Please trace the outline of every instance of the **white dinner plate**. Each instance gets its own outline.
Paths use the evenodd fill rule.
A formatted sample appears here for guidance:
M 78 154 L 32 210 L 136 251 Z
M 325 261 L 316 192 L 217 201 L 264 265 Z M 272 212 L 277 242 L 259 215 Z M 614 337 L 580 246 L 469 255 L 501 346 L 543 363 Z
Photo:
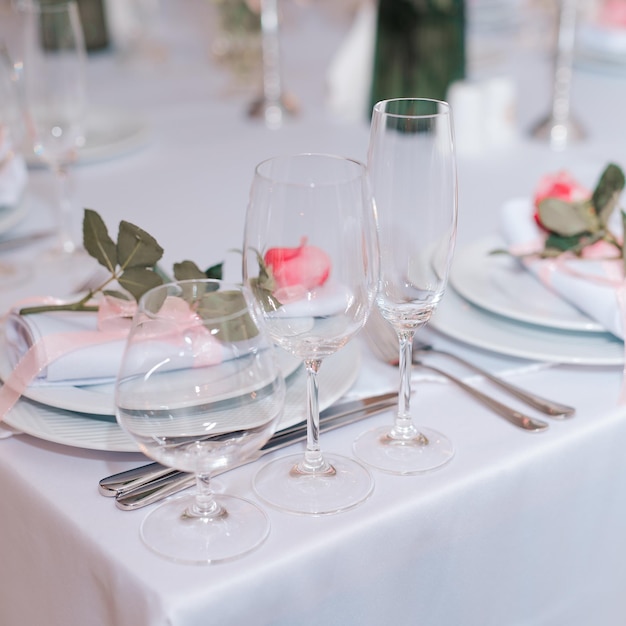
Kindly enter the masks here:
M 489 313 L 465 300 L 452 289 L 448 289 L 429 325 L 433 328 L 452 338 L 473 346 L 501 354 L 532 360 L 577 365 L 605 366 L 610 365 L 622 365 L 624 361 L 624 343 L 609 333 L 593 333 L 559 330 L 513 321 L 496 314 Z
M 602 326 L 549 290 L 535 277 L 523 268 L 517 260 L 505 254 L 489 255 L 490 251 L 504 248 L 505 244 L 497 237 L 493 236 L 475 242 L 456 251 L 450 275 L 450 283 L 459 294 L 472 303 L 489 311 L 514 320 L 555 329 L 582 332 L 604 333 Z
M 112 417 L 96 416 L 83 416 L 64 410 L 36 404 L 27 400 L 20 400 L 5 418 L 6 424 L 22 432 L 47 441 L 87 449 L 120 452 L 139 452 L 138 446 L 134 442 L 117 424 Z M 328 407 L 345 394 L 355 381 L 360 367 L 360 354 L 357 344 L 353 342 L 335 354 L 325 359 L 318 373 L 320 410 Z M 285 408 L 278 430 L 303 421 L 306 415 L 306 373 L 303 367 L 298 367 L 288 380 Z
M 85 144 L 78 151 L 77 163 L 90 163 L 115 158 L 132 152 L 146 145 L 148 141 L 150 134 L 147 124 L 135 115 L 118 110 L 94 108 L 88 112 L 85 124 Z M 27 160 L 29 166 L 41 167 L 44 163 L 28 150 L 23 152 L 28 155 Z
M 23 197 L 19 203 L 14 206 L 0 206 L 0 234 L 4 234 L 13 228 L 24 219 L 28 211 L 28 206 Z
M 31 385 L 22 393 L 24 397 L 44 405 L 68 411 L 103 416 L 111 416 L 115 414 L 114 399 L 114 382 L 95 385 L 83 385 L 79 386 L 55 384 L 51 385 Z M 279 366 L 285 378 L 291 375 L 300 366 L 300 361 L 283 350 L 277 350 Z M 0 380 L 6 381 L 12 370 L 7 351 L 4 347 L 4 341 L 0 339 Z

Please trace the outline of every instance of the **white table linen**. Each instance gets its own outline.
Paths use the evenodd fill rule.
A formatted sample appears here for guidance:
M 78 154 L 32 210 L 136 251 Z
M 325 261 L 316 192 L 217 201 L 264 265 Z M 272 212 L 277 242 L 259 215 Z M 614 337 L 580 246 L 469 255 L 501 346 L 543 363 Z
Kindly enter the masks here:
M 122 512 L 96 490 L 99 478 L 146 462 L 140 453 L 99 452 L 55 444 L 28 436 L 14 436 L 0 441 L 0 623 L 7 626 L 27 625 L 203 626 L 207 624 L 335 625 L 530 626 L 622 626 L 626 621 L 626 454 L 626 409 L 617 405 L 622 376 L 621 367 L 543 366 L 467 348 L 429 332 L 424 334 L 536 392 L 577 406 L 575 419 L 551 422 L 547 433 L 531 434 L 518 430 L 451 385 L 431 377 L 419 385 L 412 403 L 419 421 L 449 434 L 456 448 L 456 458 L 441 470 L 420 476 L 400 477 L 375 472 L 376 490 L 365 504 L 340 515 L 318 518 L 300 517 L 267 509 L 273 529 L 265 545 L 242 559 L 215 566 L 191 567 L 171 563 L 151 553 L 139 540 L 138 528 L 147 511 Z M 118 64 L 109 54 L 91 58 L 91 98 L 103 106 L 121 107 L 143 114 L 153 133 L 147 146 L 133 154 L 76 168 L 77 203 L 99 211 L 113 232 L 121 218 L 134 221 L 154 235 L 166 251 L 165 265 L 188 257 L 205 266 L 225 259 L 227 278 L 240 276 L 240 257 L 230 249 L 240 247 L 248 190 L 255 163 L 271 155 L 303 151 L 335 152 L 364 160 L 368 133 L 367 123 L 350 125 L 334 120 L 325 109 L 323 76 L 341 35 L 316 6 L 291 7 L 291 21 L 285 31 L 285 84 L 302 99 L 303 113 L 275 132 L 244 116 L 248 96 L 223 94 L 226 78 L 210 65 L 201 19 L 183 19 L 200 11 L 198 2 L 164 2 L 165 20 L 172 25 L 168 58 L 159 68 L 143 63 Z M 626 82 L 612 75 L 577 74 L 572 103 L 591 139 L 559 154 L 522 137 L 517 145 L 460 161 L 460 245 L 496 231 L 499 208 L 506 199 L 527 195 L 545 172 L 569 167 L 584 180 L 592 180 L 608 160 L 626 165 L 626 145 L 621 115 Z M 545 58 L 522 51 L 502 60 L 514 70 L 520 93 L 520 125 L 528 125 L 548 110 L 549 67 Z M 397 370 L 376 361 L 363 346 L 363 367 L 349 397 L 396 388 Z M 44 287 L 62 296 L 76 286 L 76 276 L 50 276 L 34 266 L 31 282 L 0 294 L 3 311 L 18 297 L 42 293 Z M 20 230 L 36 229 L 49 219 L 45 201 L 53 186 L 47 171 L 32 171 L 29 193 L 34 207 Z M 322 448 L 350 454 L 352 440 L 364 429 L 392 420 L 389 413 L 322 436 Z M 231 492 L 255 499 L 250 482 L 259 462 L 215 479 Z M 27 261 L 38 247 L 32 246 L 9 256 Z M 502 398 L 490 384 L 472 376 L 471 383 Z M 475 70 L 478 76 L 500 69 L 484 65 Z

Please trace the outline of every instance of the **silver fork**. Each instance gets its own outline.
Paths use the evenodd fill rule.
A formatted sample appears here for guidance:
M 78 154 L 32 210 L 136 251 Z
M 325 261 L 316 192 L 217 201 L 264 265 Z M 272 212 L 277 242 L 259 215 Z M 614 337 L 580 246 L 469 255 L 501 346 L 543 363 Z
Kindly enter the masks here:
M 418 354 L 434 353 L 452 359 L 482 376 L 530 406 L 555 419 L 561 419 L 575 415 L 575 411 L 573 407 L 549 400 L 520 388 L 502 379 L 466 360 L 450 352 L 437 349 L 430 345 L 416 341 L 414 345 L 414 363 L 423 365 L 417 357 Z M 375 309 L 364 329 L 364 335 L 369 347 L 378 359 L 393 365 L 398 365 L 398 339 L 395 331 Z M 445 374 L 451 380 L 456 377 Z M 462 386 L 467 386 L 464 382 Z

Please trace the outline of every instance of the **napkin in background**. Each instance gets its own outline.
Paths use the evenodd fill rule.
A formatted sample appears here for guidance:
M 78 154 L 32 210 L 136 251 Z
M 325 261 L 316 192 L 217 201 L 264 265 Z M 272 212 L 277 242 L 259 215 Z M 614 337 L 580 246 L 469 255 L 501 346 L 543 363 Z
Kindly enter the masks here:
M 619 295 L 622 288 L 621 267 L 622 261 L 601 261 L 574 259 L 540 259 L 532 258 L 523 262 L 525 268 L 552 291 L 598 322 L 609 332 L 622 339 L 624 338 L 624 312 L 620 309 Z M 532 200 L 519 198 L 508 201 L 501 209 L 501 233 L 509 248 L 526 249 L 542 239 L 543 235 L 533 218 L 534 210 Z
M 359 8 L 350 31 L 331 63 L 326 76 L 327 94 L 327 105 L 332 113 L 345 121 L 358 123 L 369 118 L 371 111 L 368 111 L 376 32 L 376 4 L 371 0 L 365 0 Z

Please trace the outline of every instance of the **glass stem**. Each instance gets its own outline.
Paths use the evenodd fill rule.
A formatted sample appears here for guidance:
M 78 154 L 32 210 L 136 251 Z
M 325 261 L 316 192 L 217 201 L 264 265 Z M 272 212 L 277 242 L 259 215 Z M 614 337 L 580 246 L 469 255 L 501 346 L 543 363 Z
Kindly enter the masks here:
M 312 359 L 304 361 L 307 374 L 307 445 L 304 458 L 297 466 L 293 468 L 292 473 L 296 475 L 317 474 L 333 474 L 334 470 L 330 464 L 325 461 L 320 448 L 319 437 L 320 431 L 319 408 L 319 394 L 317 374 L 321 365 L 321 359 Z
M 58 238 L 58 242 L 60 250 L 65 253 L 70 254 L 75 251 L 76 247 L 72 233 L 72 221 L 71 182 L 68 167 L 62 164 L 57 164 L 53 168 L 58 187 L 58 199 L 56 221 L 57 219 Z
M 399 361 L 400 385 L 398 399 L 398 408 L 394 425 L 390 433 L 390 438 L 398 440 L 411 440 L 420 435 L 413 424 L 410 408 L 411 393 L 412 389 L 411 384 L 412 355 L 415 330 L 402 330 L 398 332 L 399 344 Z
M 210 474 L 200 473 L 196 475 L 196 490 L 194 502 L 183 514 L 183 518 L 198 518 L 200 517 L 209 521 L 223 518 L 227 516 L 227 510 L 216 502 L 213 491 L 210 485 Z

